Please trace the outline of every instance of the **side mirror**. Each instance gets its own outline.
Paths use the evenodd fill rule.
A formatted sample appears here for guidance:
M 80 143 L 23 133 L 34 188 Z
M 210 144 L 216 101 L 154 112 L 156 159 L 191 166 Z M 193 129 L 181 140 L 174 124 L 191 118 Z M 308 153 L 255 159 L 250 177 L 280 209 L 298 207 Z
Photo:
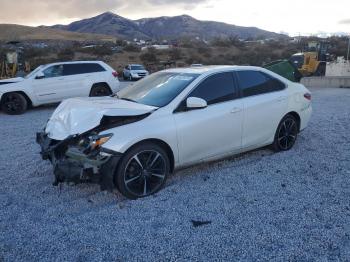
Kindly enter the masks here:
M 45 78 L 45 75 L 41 72 L 40 72 L 36 75 L 35 79 L 41 79 Z
M 186 101 L 186 104 L 187 108 L 192 109 L 198 109 L 207 107 L 207 102 L 203 99 L 196 97 L 188 97 Z

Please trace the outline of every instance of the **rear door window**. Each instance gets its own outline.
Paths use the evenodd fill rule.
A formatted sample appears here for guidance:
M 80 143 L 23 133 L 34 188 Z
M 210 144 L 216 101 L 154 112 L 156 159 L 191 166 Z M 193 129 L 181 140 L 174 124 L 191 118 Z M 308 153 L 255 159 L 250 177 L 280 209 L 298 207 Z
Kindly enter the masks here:
M 256 95 L 283 90 L 285 88 L 285 84 L 279 80 L 262 72 L 249 70 L 244 71 L 237 71 L 238 78 L 240 87 L 241 88 L 243 97 L 253 96 Z
M 95 63 L 83 63 L 81 64 L 65 64 L 64 67 L 64 75 L 68 76 L 69 75 L 74 75 L 91 73 L 107 71 L 100 65 Z
M 237 97 L 237 94 L 234 82 L 233 73 L 229 72 L 225 72 L 223 73 L 218 73 L 207 78 L 196 87 L 191 93 L 188 97 L 196 97 L 204 99 L 207 103 L 209 105 L 217 103 L 231 100 Z

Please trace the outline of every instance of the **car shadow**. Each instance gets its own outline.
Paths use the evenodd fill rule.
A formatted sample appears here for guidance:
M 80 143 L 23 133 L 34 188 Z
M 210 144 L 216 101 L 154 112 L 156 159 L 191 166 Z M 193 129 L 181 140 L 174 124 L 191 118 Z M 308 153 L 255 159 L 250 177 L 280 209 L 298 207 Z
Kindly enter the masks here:
M 49 104 L 43 105 L 36 107 L 30 107 L 22 114 L 20 115 L 24 115 L 31 112 L 43 111 L 52 110 L 52 111 L 55 110 L 60 103 L 52 103 L 54 104 Z M 8 115 L 1 110 L 0 111 L 0 115 Z M 14 117 L 19 115 L 11 115 L 14 116 Z

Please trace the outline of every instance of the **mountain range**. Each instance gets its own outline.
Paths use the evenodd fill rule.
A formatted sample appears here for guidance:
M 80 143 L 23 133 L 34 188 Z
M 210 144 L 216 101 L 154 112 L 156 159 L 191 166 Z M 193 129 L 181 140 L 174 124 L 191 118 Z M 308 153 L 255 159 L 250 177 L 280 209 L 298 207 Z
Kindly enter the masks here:
M 183 15 L 171 17 L 166 17 L 146 18 L 135 20 L 131 20 L 110 12 L 107 12 L 94 17 L 77 21 L 67 25 L 57 25 L 51 26 L 51 28 L 74 32 L 85 33 L 90 33 L 108 35 L 125 39 L 132 39 L 136 38 L 141 39 L 163 39 L 172 40 L 187 37 L 198 37 L 202 39 L 210 39 L 218 37 L 222 37 L 235 36 L 243 39 L 252 38 L 275 38 L 288 37 L 285 35 L 264 30 L 254 27 L 245 27 L 228 24 L 220 22 L 198 20 L 188 15 Z
M 92 41 L 115 42 L 116 38 L 112 36 L 108 35 L 94 34 L 73 32 L 45 27 L 34 27 L 12 24 L 0 24 L 0 41 L 25 41 L 32 40 L 37 41 L 52 40 L 59 41 L 63 40 L 74 41 Z

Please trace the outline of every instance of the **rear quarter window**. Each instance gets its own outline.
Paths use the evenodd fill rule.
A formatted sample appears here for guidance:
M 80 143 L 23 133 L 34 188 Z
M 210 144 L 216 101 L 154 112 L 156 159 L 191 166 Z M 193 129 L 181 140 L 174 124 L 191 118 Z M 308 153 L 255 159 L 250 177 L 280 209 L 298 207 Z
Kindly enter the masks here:
M 73 75 L 84 74 L 100 72 L 106 71 L 100 64 L 94 63 L 85 63 L 80 64 L 68 64 L 64 65 L 64 75 Z

